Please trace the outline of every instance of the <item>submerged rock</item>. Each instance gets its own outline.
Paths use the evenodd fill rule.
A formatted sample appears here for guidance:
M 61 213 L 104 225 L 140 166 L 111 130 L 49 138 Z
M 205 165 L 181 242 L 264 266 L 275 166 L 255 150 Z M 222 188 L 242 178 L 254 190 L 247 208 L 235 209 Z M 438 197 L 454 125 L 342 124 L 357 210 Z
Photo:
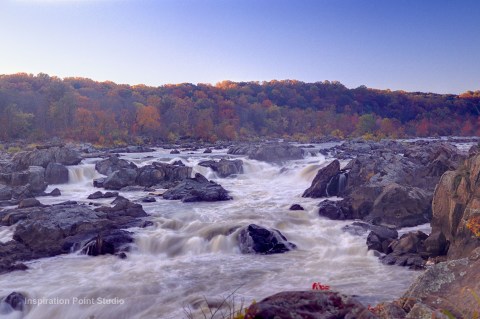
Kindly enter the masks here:
M 246 311 L 245 319 L 291 319 L 295 318 L 326 319 L 340 318 L 351 319 L 373 319 L 377 317 L 358 301 L 351 297 L 332 291 L 286 291 L 268 297 L 250 306 Z
M 216 201 L 231 200 L 232 198 L 228 195 L 228 191 L 226 190 L 220 185 L 212 181 L 209 181 L 202 175 L 197 172 L 194 178 L 188 178 L 181 182 L 176 186 L 170 189 L 163 194 L 163 198 L 169 200 L 181 200 L 184 202 L 209 201 Z
M 251 223 L 250 225 L 241 229 L 238 236 L 239 246 L 242 253 L 249 253 L 268 254 L 283 253 L 296 248 L 296 244 L 290 243 L 277 229 L 268 229 Z

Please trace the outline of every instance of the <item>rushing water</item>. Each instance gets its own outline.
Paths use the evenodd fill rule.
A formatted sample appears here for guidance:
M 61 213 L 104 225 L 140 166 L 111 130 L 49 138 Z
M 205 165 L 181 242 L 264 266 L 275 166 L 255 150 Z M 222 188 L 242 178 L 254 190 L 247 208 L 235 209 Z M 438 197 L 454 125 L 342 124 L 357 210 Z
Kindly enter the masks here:
M 126 154 L 122 156 L 141 166 L 156 161 L 172 162 L 181 159 L 196 172 L 200 172 L 229 190 L 234 200 L 210 203 L 184 203 L 164 200 L 159 197 L 155 203 L 142 204 L 151 217 L 155 225 L 142 229 L 133 229 L 136 238 L 135 247 L 124 260 L 111 256 L 89 257 L 76 253 L 28 262 L 28 271 L 18 271 L 0 276 L 0 297 L 16 290 L 23 293 L 31 300 L 57 303 L 52 305 L 29 305 L 26 311 L 9 313 L 11 318 L 185 318 L 184 308 L 197 309 L 206 298 L 210 303 L 218 302 L 236 289 L 237 300 L 244 299 L 246 304 L 284 290 L 308 290 L 314 281 L 330 285 L 332 289 L 348 294 L 357 294 L 362 302 L 372 304 L 400 296 L 419 273 L 404 268 L 384 265 L 366 248 L 365 237 L 356 237 L 340 230 L 348 222 L 327 220 L 316 215 L 319 199 L 301 198 L 302 193 L 310 184 L 319 168 L 327 162 L 321 154 L 278 166 L 243 158 L 245 173 L 233 178 L 219 178 L 209 169 L 197 165 L 200 160 L 225 156 L 225 150 L 207 154 L 198 153 L 175 157 L 162 149 L 154 153 L 140 154 Z M 270 255 L 245 255 L 240 253 L 236 243 L 237 227 L 252 223 L 278 229 L 299 249 L 284 254 Z M 97 190 L 92 187 L 92 179 L 101 176 L 94 169 L 94 158 L 78 166 L 70 168 L 70 184 L 49 186 L 61 188 L 62 196 L 57 198 L 39 198 L 43 203 L 48 204 L 69 200 L 92 203 L 85 197 Z M 147 194 L 143 192 L 122 192 L 122 196 L 136 201 Z M 12 228 L 1 228 L 0 241 L 11 238 Z M 295 203 L 301 204 L 305 211 L 290 211 L 289 206 Z M 109 203 L 112 199 L 101 199 L 93 202 Z

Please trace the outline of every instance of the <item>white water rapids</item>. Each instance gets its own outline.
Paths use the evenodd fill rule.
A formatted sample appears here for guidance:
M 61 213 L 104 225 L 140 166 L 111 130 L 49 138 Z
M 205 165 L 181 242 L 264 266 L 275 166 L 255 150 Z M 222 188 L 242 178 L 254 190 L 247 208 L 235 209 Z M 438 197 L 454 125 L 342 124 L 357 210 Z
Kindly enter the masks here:
M 163 200 L 160 196 L 155 203 L 142 203 L 155 225 L 142 229 L 132 229 L 135 233 L 135 247 L 124 260 L 111 256 L 94 257 L 75 254 L 65 255 L 28 262 L 28 270 L 0 275 L 0 297 L 15 291 L 23 293 L 30 300 L 49 300 L 56 304 L 28 305 L 24 312 L 11 312 L 8 318 L 117 318 L 185 318 L 184 307 L 196 308 L 205 299 L 218 301 L 236 289 L 237 301 L 243 298 L 247 304 L 284 290 L 309 290 L 314 282 L 330 285 L 333 290 L 356 295 L 367 305 L 400 297 L 419 273 L 400 267 L 383 265 L 365 246 L 365 237 L 352 236 L 340 229 L 351 222 L 326 220 L 317 215 L 319 199 L 301 198 L 303 191 L 308 188 L 318 169 L 326 161 L 322 155 L 309 157 L 303 160 L 289 162 L 282 167 L 243 158 L 245 173 L 233 178 L 218 178 L 210 169 L 196 165 L 201 160 L 225 156 L 225 150 L 210 154 L 170 155 L 167 150 L 161 149 L 154 153 L 138 154 L 124 154 L 123 158 L 134 161 L 139 166 L 156 161 L 172 162 L 178 159 L 226 188 L 234 199 L 230 201 L 207 203 L 185 203 Z M 280 230 L 298 249 L 284 254 L 268 255 L 248 255 L 240 253 L 236 241 L 237 231 L 230 230 L 251 223 Z M 57 186 L 63 194 L 59 198 L 40 197 L 41 203 L 50 204 L 69 200 L 109 203 L 112 199 L 86 200 L 88 195 L 98 190 L 92 187 L 92 179 L 100 176 L 94 169 L 93 160 L 87 160 L 85 164 L 70 168 L 70 184 L 50 186 L 47 192 Z M 146 192 L 121 192 L 122 196 L 135 200 L 145 196 Z M 0 229 L 0 240 L 11 237 L 12 229 Z M 289 206 L 295 203 L 301 204 L 305 211 L 290 211 Z

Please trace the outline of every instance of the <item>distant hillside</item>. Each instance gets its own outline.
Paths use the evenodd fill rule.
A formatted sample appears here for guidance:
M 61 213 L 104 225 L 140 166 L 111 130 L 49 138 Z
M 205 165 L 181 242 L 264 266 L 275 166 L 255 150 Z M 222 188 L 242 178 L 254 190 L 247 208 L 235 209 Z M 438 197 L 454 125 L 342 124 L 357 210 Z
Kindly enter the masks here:
M 204 84 L 187 84 L 166 85 L 158 87 L 120 85 L 110 82 L 98 82 L 82 78 L 67 78 L 63 80 L 43 74 L 16 74 L 12 75 L 0 75 L 0 139 L 5 140 L 20 138 L 35 140 L 56 136 L 70 139 L 108 144 L 113 143 L 135 142 L 140 136 L 154 141 L 159 140 L 173 141 L 187 137 L 208 141 L 223 140 L 246 140 L 258 137 L 287 137 L 305 141 L 324 136 L 350 137 L 363 136 L 371 138 L 417 136 L 454 135 L 480 135 L 480 91 L 453 95 L 369 89 L 363 86 L 350 90 L 338 82 L 326 82 L 306 83 L 292 80 L 261 82 L 244 82 L 238 83 L 226 81 L 214 85 Z

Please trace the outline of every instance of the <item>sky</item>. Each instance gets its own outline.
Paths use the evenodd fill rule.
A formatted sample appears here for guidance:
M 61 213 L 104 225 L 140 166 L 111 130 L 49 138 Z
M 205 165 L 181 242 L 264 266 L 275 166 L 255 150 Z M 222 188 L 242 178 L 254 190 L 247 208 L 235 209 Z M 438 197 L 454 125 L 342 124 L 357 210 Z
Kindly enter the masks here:
M 351 89 L 363 85 L 373 88 L 444 93 L 456 93 L 480 89 L 480 1 L 476 0 L 0 0 L 0 74 L 23 72 L 35 74 L 42 73 L 60 77 L 76 76 L 128 84 L 144 84 L 154 86 L 172 83 L 216 83 L 224 80 L 241 81 L 260 81 L 292 79 L 308 82 L 339 81 Z

